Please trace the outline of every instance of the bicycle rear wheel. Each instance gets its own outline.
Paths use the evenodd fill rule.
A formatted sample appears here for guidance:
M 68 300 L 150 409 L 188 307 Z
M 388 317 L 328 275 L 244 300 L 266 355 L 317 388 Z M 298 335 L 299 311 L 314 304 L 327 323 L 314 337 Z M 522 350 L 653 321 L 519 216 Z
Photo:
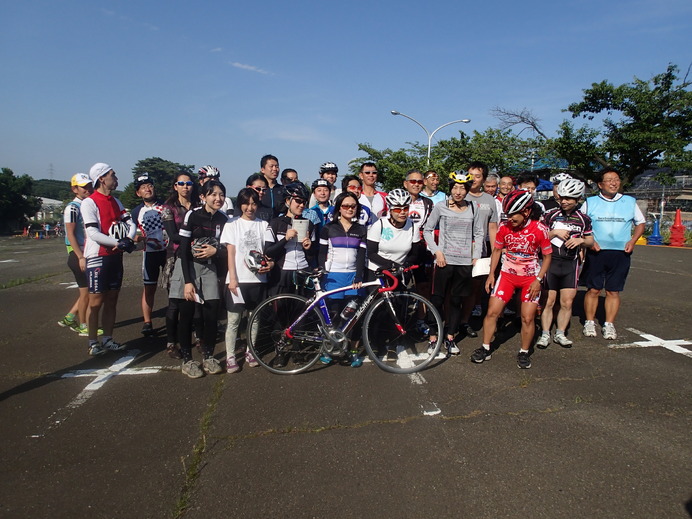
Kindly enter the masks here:
M 322 320 L 318 308 L 314 309 L 304 316 L 288 336 L 285 331 L 297 320 L 307 307 L 307 298 L 292 294 L 279 294 L 264 301 L 254 310 L 248 322 L 247 333 L 248 346 L 260 365 L 275 374 L 295 374 L 309 369 L 319 358 L 323 340 L 321 330 Z
M 365 314 L 362 331 L 363 342 L 371 360 L 383 370 L 394 373 L 411 373 L 424 369 L 437 357 L 441 346 L 443 325 L 441 316 L 430 302 L 418 294 L 410 292 L 396 292 L 387 297 L 380 298 Z M 427 337 L 416 328 L 422 311 L 427 311 L 428 319 L 427 323 L 431 330 L 439 331 L 436 343 L 431 346 Z

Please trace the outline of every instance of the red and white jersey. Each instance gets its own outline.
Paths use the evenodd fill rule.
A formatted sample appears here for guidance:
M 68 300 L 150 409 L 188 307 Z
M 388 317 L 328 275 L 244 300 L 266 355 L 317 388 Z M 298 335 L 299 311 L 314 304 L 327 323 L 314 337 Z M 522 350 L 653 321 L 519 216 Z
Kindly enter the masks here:
M 96 190 L 92 195 L 82 201 L 80 208 L 86 232 L 86 238 L 83 255 L 87 258 L 120 254 L 122 252 L 113 250 L 119 240 L 113 237 L 114 224 L 121 222 L 127 223 L 128 229 L 127 237 L 134 238 L 136 228 L 129 214 L 125 210 L 120 201 L 112 196 L 106 196 Z
M 538 261 L 538 252 L 541 251 L 544 256 L 552 254 L 552 247 L 548 235 L 548 230 L 544 224 L 531 219 L 522 229 L 515 231 L 506 223 L 501 225 L 496 235 L 494 247 L 498 249 L 506 249 L 501 271 L 521 276 L 536 276 L 540 269 Z

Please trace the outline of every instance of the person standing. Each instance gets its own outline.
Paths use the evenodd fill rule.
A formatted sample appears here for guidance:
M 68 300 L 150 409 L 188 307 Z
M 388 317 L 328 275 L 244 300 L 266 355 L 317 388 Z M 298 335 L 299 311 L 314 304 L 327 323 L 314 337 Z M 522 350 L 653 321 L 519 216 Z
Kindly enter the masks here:
M 203 185 L 210 180 L 215 180 L 220 182 L 220 170 L 212 165 L 208 165 L 199 168 L 198 172 L 200 191 Z M 226 197 L 221 210 L 230 218 L 233 214 L 234 209 L 231 197 Z
M 89 293 L 88 342 L 88 353 L 94 357 L 110 351 L 124 350 L 125 346 L 114 341 L 112 336 L 116 315 L 117 304 L 123 276 L 123 252 L 131 253 L 135 248 L 134 237 L 137 230 L 134 222 L 119 200 L 111 195 L 118 187 L 118 180 L 115 172 L 107 163 L 96 163 L 91 167 L 89 175 L 95 190 L 89 197 L 82 201 L 80 209 L 85 227 L 86 237 L 84 252 Z M 97 339 L 99 316 L 101 320 L 104 332 L 100 344 Z
M 332 162 L 324 162 L 319 169 L 319 177 L 329 182 L 331 187 L 331 191 L 329 195 L 329 200 L 331 206 L 336 198 L 341 191 L 342 190 L 336 187 L 336 181 L 338 173 L 338 166 Z M 309 207 L 313 207 L 317 202 L 313 192 L 309 202 Z
M 166 263 L 166 242 L 161 215 L 164 203 L 156 198 L 155 189 L 152 179 L 146 173 L 138 176 L 134 183 L 137 196 L 143 201 L 132 210 L 132 217 L 141 233 L 134 241 L 144 241 L 144 249 L 142 263 L 143 290 L 141 304 L 144 323 L 141 332 L 145 337 L 153 335 L 152 315 L 156 291 L 160 274 Z
M 484 182 L 483 187 L 484 192 L 494 197 L 496 196 L 498 190 L 499 176 L 494 173 L 489 174 Z
M 420 194 L 422 196 L 431 199 L 434 205 L 445 200 L 447 196 L 443 191 L 438 190 L 439 184 L 440 182 L 438 174 L 433 170 L 429 170 L 425 173 L 424 180 L 424 187 Z
M 386 193 L 376 189 L 376 184 L 378 177 L 378 172 L 376 164 L 372 162 L 366 162 L 361 165 L 359 175 L 362 182 L 362 193 L 359 201 L 362 206 L 367 207 L 376 218 L 379 218 L 386 214 L 387 210 L 386 200 L 385 202 Z
M 620 306 L 620 293 L 623 289 L 628 275 L 635 243 L 643 234 L 645 227 L 645 218 L 634 198 L 620 193 L 621 177 L 620 172 L 612 168 L 605 168 L 600 174 L 598 185 L 600 193 L 587 199 L 580 211 L 591 217 L 595 242 L 591 249 L 587 251 L 587 267 L 584 281 L 587 288 L 584 300 L 585 321 L 583 331 L 584 337 L 596 337 L 595 317 L 601 290 L 605 289 L 605 319 L 602 329 L 603 338 L 607 340 L 617 340 L 617 333 L 614 325 Z
M 80 211 L 81 202 L 93 193 L 93 187 L 90 177 L 83 173 L 76 173 L 71 179 L 71 190 L 75 194 L 75 198 L 67 204 L 64 211 L 65 237 L 65 243 L 67 247 L 68 257 L 67 265 L 73 273 L 79 290 L 79 295 L 69 312 L 58 324 L 63 327 L 67 327 L 88 337 L 87 315 L 88 307 L 88 285 L 86 275 L 86 260 L 84 253 L 85 234 L 83 221 Z
M 284 201 L 283 186 L 277 182 L 279 171 L 279 161 L 277 157 L 269 154 L 262 157 L 260 161 L 260 172 L 266 179 L 268 189 L 261 198 L 261 204 L 272 209 L 273 218 L 278 216 L 284 208 Z

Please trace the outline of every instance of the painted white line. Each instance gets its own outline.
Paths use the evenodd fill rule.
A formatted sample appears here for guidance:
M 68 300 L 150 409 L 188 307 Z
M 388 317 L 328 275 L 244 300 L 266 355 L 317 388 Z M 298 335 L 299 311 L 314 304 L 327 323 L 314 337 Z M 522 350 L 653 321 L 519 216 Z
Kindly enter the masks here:
M 9 260 L 0 260 L 0 263 L 11 263 L 18 262 L 18 260 L 11 259 Z
M 609 345 L 609 348 L 614 349 L 620 349 L 640 347 L 640 348 L 653 347 L 663 347 L 673 352 L 681 354 L 692 358 L 692 351 L 681 346 L 686 345 L 692 345 L 692 342 L 680 339 L 676 340 L 665 340 L 638 330 L 633 328 L 627 328 L 627 330 L 640 336 L 647 340 L 624 344 L 615 344 Z
M 423 414 L 426 416 L 434 416 L 440 414 L 442 412 L 439 408 L 436 403 L 432 402 L 429 405 L 428 409 L 427 410 L 424 406 L 420 406 L 423 408 Z
M 68 285 L 64 288 L 67 289 L 71 289 L 78 288 L 78 286 L 76 282 L 69 282 L 64 283 L 60 283 L 60 285 Z

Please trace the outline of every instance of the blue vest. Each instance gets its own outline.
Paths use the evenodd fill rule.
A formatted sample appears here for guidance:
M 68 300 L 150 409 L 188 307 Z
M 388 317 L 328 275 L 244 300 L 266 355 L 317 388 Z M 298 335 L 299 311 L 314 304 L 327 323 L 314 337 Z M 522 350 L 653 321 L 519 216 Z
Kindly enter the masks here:
M 592 220 L 592 226 L 595 240 L 603 250 L 624 250 L 626 243 L 632 238 L 632 227 L 634 223 L 636 200 L 632 197 L 624 195 L 615 200 L 609 200 L 600 195 L 587 198 L 587 214 Z

